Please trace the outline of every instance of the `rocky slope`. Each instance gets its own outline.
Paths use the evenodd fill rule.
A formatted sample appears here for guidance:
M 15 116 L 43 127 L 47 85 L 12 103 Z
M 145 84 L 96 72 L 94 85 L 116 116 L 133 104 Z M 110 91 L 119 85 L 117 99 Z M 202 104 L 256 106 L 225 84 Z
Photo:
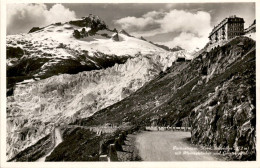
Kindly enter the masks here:
M 178 58 L 190 58 L 190 54 L 183 50 L 172 52 L 167 51 L 150 43 L 131 36 L 124 31 L 111 30 L 98 18 L 94 16 L 90 16 L 83 19 L 62 24 L 58 23 L 41 28 L 34 28 L 27 34 L 13 35 L 7 37 L 7 79 L 9 88 L 7 106 L 7 157 L 10 159 L 21 151 L 34 144 L 39 140 L 49 134 L 54 127 L 52 123 L 67 123 L 74 122 L 77 118 L 88 117 L 97 111 L 115 103 L 130 95 L 172 64 Z
M 130 122 L 136 125 L 150 125 L 154 118 L 158 116 L 157 125 L 186 126 L 190 125 L 192 128 L 192 143 L 213 147 L 217 150 L 231 153 L 232 160 L 255 160 L 256 136 L 256 113 L 255 74 L 255 41 L 247 37 L 236 37 L 223 46 L 214 49 L 209 52 L 204 51 L 196 58 L 191 61 L 176 62 L 164 72 L 128 97 L 117 103 L 104 109 L 85 119 L 78 119 L 73 124 L 90 125 L 98 125 L 106 123 L 115 123 L 120 124 L 126 122 Z
M 190 116 L 192 129 L 192 143 L 201 144 L 208 146 L 213 146 L 223 152 L 232 152 L 236 154 L 230 159 L 241 160 L 254 160 L 256 152 L 256 135 L 255 137 L 256 129 L 256 90 L 255 83 L 256 85 L 255 70 L 255 47 L 245 55 L 244 55 L 242 60 L 237 61 L 230 67 L 233 69 L 228 69 L 229 73 L 227 72 L 222 76 L 228 79 L 222 82 L 217 86 L 216 86 L 214 91 L 208 93 L 207 99 L 201 102 L 201 104 L 194 108 Z

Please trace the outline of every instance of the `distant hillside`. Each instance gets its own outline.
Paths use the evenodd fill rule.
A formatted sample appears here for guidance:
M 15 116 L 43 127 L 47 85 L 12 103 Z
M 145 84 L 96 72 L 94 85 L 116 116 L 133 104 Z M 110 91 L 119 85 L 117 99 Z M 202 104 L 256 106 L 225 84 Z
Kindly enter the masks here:
M 145 38 L 141 36 L 141 38 L 139 39 L 146 41 L 147 41 L 152 44 L 156 46 L 164 49 L 168 51 L 174 52 L 175 51 L 184 50 L 184 49 L 178 46 L 174 47 L 175 48 L 170 48 L 167 46 L 160 44 L 158 44 L 154 42 L 146 40 Z

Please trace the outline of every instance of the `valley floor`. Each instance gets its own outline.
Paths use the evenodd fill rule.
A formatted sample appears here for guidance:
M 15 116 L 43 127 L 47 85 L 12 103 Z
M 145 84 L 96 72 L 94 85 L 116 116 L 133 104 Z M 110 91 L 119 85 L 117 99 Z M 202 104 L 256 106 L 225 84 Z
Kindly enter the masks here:
M 189 140 L 191 136 L 190 132 L 175 131 L 177 132 L 169 131 L 145 131 L 135 135 L 135 142 L 140 156 L 143 161 L 219 161 L 223 160 L 217 152 L 201 149 L 196 146 L 191 144 Z

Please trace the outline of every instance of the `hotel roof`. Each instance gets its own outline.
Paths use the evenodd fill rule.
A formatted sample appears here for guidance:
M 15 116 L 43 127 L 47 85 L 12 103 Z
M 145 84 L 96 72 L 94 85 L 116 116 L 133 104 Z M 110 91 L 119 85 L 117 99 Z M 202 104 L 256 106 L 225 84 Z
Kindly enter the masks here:
M 227 23 L 227 22 L 232 20 L 232 22 L 243 22 L 244 24 L 244 22 L 243 18 L 238 17 L 235 15 L 231 15 L 233 16 L 230 16 L 224 19 L 216 26 L 215 25 L 212 31 L 209 35 L 209 37 L 213 34 L 226 23 Z M 239 20 L 235 21 L 233 19 L 235 18 L 236 20 L 236 18 Z

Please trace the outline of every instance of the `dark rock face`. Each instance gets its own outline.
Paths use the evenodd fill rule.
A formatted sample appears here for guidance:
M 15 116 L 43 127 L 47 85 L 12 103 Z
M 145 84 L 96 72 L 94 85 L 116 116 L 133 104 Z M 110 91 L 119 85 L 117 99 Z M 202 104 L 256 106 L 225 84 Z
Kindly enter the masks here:
M 119 38 L 118 33 L 116 33 L 112 35 L 112 40 L 117 41 L 119 41 Z
M 178 62 L 185 62 L 185 58 L 179 58 L 175 61 Z
M 213 146 L 220 148 L 224 151 L 237 152 L 238 156 L 233 159 L 245 160 L 249 159 L 255 155 L 256 149 L 255 142 L 256 144 L 255 130 L 256 110 L 255 83 L 256 85 L 255 76 L 255 67 L 254 53 L 251 53 L 243 58 L 247 60 L 247 65 L 238 64 L 243 71 L 238 72 L 228 76 L 228 79 L 216 87 L 214 91 L 208 94 L 207 99 L 194 109 L 190 117 L 192 126 L 192 142 L 209 146 Z
M 55 144 L 54 143 L 54 137 L 50 134 L 40 140 L 35 144 L 27 148 L 21 152 L 17 154 L 14 158 L 13 158 L 8 161 L 16 161 L 20 162 L 29 161 L 35 161 L 47 154 L 47 153 L 51 151 Z
M 79 39 L 81 36 L 79 31 L 78 30 L 74 30 L 73 35 L 76 39 Z
M 118 33 L 121 33 L 130 37 L 133 37 L 123 29 Z
M 91 35 L 95 35 L 96 32 L 91 30 L 88 32 L 87 33 L 85 28 L 81 28 L 83 29 L 81 31 L 77 30 L 74 30 L 73 32 L 73 36 L 77 39 L 83 38 L 88 36 Z
M 84 38 L 85 37 L 90 36 L 94 36 L 98 31 L 102 30 L 106 30 L 110 31 L 112 30 L 109 30 L 107 25 L 106 25 L 104 21 L 100 20 L 98 16 L 92 15 L 88 15 L 90 16 L 84 17 L 80 20 L 78 20 L 70 21 L 69 24 L 75 25 L 81 27 L 83 27 L 81 31 L 77 30 L 74 30 L 73 35 L 76 39 Z M 85 27 L 89 27 L 92 29 L 87 32 L 86 33 Z
M 98 16 L 90 15 L 86 17 L 85 17 L 80 20 L 70 21 L 69 23 L 73 25 L 75 25 L 81 27 L 90 27 L 91 29 L 92 30 L 96 32 L 99 30 L 103 30 L 108 28 L 104 21 L 101 21 Z
M 205 88 L 210 81 L 218 81 L 216 76 L 211 73 L 217 74 L 224 80 L 216 85 L 213 91 L 208 92 L 204 99 L 198 106 L 194 108 L 190 116 L 190 118 L 192 129 L 192 142 L 198 144 L 215 147 L 223 152 L 235 152 L 236 154 L 231 156 L 233 160 L 254 160 L 256 152 L 256 143 L 255 130 L 256 126 L 255 122 L 256 118 L 256 95 L 255 91 L 256 87 L 255 68 L 255 48 L 251 40 L 242 37 L 235 39 L 228 44 L 207 54 L 211 58 L 204 66 L 202 69 L 202 75 L 207 76 L 206 81 L 201 83 L 201 84 L 205 83 Z M 221 64 L 213 65 L 217 59 L 221 59 L 226 60 Z M 247 44 L 242 46 L 238 44 L 242 43 Z
M 28 33 L 32 33 L 40 30 L 43 28 L 38 27 L 34 27 L 31 29 L 30 30 Z
M 148 41 L 142 36 L 141 35 L 140 39 L 146 41 Z
M 7 59 L 12 58 L 19 58 L 23 56 L 24 55 L 24 51 L 19 47 L 7 47 L 6 50 L 7 54 L 6 52 L 7 56 Z

